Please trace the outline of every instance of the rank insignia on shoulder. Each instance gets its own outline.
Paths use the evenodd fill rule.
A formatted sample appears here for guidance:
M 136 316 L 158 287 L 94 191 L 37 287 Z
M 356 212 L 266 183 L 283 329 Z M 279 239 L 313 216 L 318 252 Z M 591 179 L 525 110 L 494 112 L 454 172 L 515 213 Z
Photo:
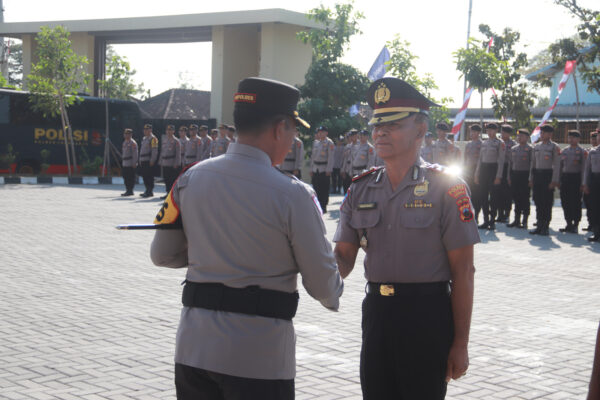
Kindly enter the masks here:
M 452 197 L 452 198 L 457 199 L 461 197 L 466 197 L 467 195 L 467 189 L 465 185 L 463 184 L 458 184 L 453 186 L 446 192 Z
M 377 207 L 377 203 L 375 202 L 371 202 L 369 203 L 360 203 L 358 206 L 358 210 L 367 210 L 376 209 Z
M 383 166 L 378 166 L 380 167 L 373 167 L 369 170 L 352 178 L 352 182 L 355 182 L 365 177 L 366 176 L 371 175 L 371 174 L 384 168 Z
M 161 208 L 155 218 L 154 224 L 181 224 L 180 212 L 178 207 L 173 198 L 173 192 L 171 191 L 165 200 Z

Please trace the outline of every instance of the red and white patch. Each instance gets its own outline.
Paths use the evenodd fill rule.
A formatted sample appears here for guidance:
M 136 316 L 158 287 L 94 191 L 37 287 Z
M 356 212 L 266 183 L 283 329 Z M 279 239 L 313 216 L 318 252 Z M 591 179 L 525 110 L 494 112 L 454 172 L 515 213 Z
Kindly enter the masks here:
M 467 194 L 467 189 L 465 185 L 463 184 L 458 184 L 453 186 L 449 189 L 447 193 L 453 198 L 458 199 L 462 197 L 468 197 Z
M 468 197 L 462 197 L 457 199 L 456 203 L 458 207 L 459 216 L 462 222 L 469 222 L 473 220 L 474 216 L 473 209 L 472 211 L 471 203 Z

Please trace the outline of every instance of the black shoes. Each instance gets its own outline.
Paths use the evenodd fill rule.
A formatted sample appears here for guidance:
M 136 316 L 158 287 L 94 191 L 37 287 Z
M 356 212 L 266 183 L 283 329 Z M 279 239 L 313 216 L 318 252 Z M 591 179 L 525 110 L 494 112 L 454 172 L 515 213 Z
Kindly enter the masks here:
M 153 193 L 151 192 L 145 192 L 139 195 L 143 198 L 153 197 Z
M 515 218 L 513 222 L 508 224 L 507 223 L 507 227 L 516 227 L 520 226 L 519 216 L 515 216 Z
M 489 222 L 485 222 L 483 223 L 477 227 L 479 228 L 477 229 L 487 229 L 489 224 Z
M 132 192 L 127 191 L 127 192 L 121 194 L 122 197 L 131 196 L 132 196 L 135 194 Z

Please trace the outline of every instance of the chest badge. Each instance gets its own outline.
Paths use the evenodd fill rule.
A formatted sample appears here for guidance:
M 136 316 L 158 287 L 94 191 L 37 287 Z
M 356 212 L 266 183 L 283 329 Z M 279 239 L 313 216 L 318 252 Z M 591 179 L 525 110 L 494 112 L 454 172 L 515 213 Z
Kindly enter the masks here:
M 426 180 L 424 180 L 424 182 L 415 186 L 414 191 L 414 195 L 419 197 L 423 196 L 427 194 L 429 189 L 428 190 L 429 182 Z

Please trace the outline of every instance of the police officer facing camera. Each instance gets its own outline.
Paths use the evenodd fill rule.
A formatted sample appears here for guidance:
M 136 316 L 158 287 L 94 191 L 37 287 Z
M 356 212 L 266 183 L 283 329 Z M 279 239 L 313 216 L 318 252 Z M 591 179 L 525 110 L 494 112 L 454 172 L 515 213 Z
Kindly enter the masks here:
M 135 183 L 135 170 L 138 160 L 138 145 L 132 137 L 133 132 L 132 129 L 126 128 L 123 133 L 124 139 L 122 147 L 122 175 L 125 183 L 126 191 L 120 195 L 123 196 L 132 196 Z
M 328 309 L 337 310 L 343 287 L 313 190 L 301 181 L 273 167 L 282 163 L 297 133 L 296 124 L 308 125 L 295 112 L 300 92 L 290 85 L 262 78 L 246 78 L 240 82 L 234 98 L 234 120 L 238 134 L 237 141 L 228 146 L 226 155 L 195 164 L 179 177 L 159 215 L 162 221 L 181 221 L 183 230 L 157 230 L 151 247 L 151 258 L 156 265 L 177 268 L 187 267 L 186 283 L 183 290 L 183 308 L 176 340 L 175 381 L 178 399 L 294 399 L 295 335 L 292 321 L 298 302 L 297 275 L 302 273 L 302 282 L 308 293 Z
M 370 125 L 375 126 L 372 135 L 377 153 L 386 164 L 355 177 L 341 208 L 339 225 L 334 236 L 336 257 L 342 278 L 352 272 L 359 247 L 365 251 L 365 275 L 368 281 L 366 298 L 363 302 L 363 337 L 360 366 L 360 377 L 364 399 L 444 399 L 448 380 L 461 377 L 468 368 L 468 343 L 473 295 L 473 245 L 479 241 L 468 188 L 460 178 L 443 172 L 443 167 L 426 163 L 417 155 L 428 126 L 428 110 L 434 104 L 406 82 L 396 78 L 384 78 L 374 82 L 369 89 L 367 99 L 374 112 Z

